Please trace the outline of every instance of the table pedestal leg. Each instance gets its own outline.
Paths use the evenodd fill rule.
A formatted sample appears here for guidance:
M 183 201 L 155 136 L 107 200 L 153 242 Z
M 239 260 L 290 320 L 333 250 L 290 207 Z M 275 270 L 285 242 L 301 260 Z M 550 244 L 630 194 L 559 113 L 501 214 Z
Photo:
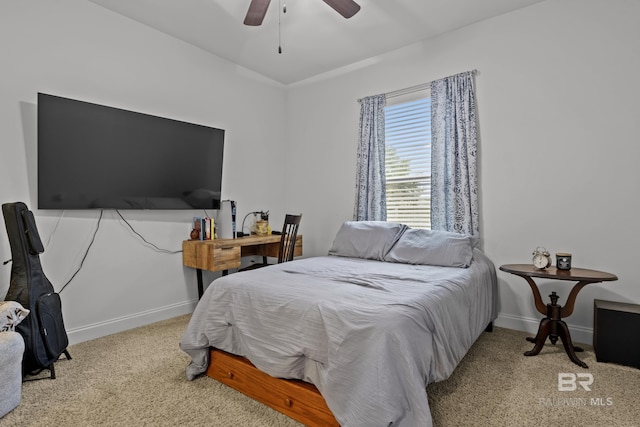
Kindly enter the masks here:
M 565 351 L 568 355 L 571 361 L 580 366 L 584 368 L 588 368 L 587 364 L 582 361 L 576 356 L 575 351 L 582 351 L 582 349 L 577 348 L 573 346 L 570 335 L 569 330 L 565 322 L 561 320 L 557 322 L 559 327 L 560 337 L 563 343 Z
M 538 354 L 543 347 L 547 337 L 549 336 L 551 328 L 553 321 L 547 318 L 543 318 L 540 323 L 539 329 L 534 339 L 529 337 L 528 336 L 527 340 L 536 344 L 533 349 L 524 353 L 525 356 L 534 356 Z
M 571 361 L 584 368 L 588 367 L 585 363 L 578 359 L 575 352 L 583 351 L 581 348 L 573 346 L 571 339 L 569 330 L 565 322 L 561 320 L 561 313 L 562 307 L 557 304 L 558 297 L 555 291 L 550 295 L 551 303 L 547 305 L 547 316 L 541 320 L 537 334 L 534 338 L 526 337 L 527 341 L 536 343 L 533 349 L 524 353 L 525 356 L 534 356 L 540 353 L 548 336 L 554 346 L 558 339 L 561 339 L 565 350 Z

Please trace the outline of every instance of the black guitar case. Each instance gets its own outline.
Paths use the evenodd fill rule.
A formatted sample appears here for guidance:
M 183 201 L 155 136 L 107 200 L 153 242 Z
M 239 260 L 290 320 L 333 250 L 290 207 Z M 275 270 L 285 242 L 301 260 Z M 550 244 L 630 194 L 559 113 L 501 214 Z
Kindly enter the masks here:
M 67 351 L 68 339 L 63 321 L 60 296 L 55 291 L 52 285 L 43 272 L 39 256 L 44 250 L 35 222 L 33 214 L 23 202 L 2 204 L 2 210 L 10 244 L 12 259 L 10 285 L 5 300 L 17 301 L 32 312 L 15 328 L 23 337 L 25 342 L 25 350 L 23 358 L 23 376 L 38 373 L 45 369 L 50 369 L 51 379 L 55 378 L 54 362 L 64 353 L 68 359 L 72 359 Z

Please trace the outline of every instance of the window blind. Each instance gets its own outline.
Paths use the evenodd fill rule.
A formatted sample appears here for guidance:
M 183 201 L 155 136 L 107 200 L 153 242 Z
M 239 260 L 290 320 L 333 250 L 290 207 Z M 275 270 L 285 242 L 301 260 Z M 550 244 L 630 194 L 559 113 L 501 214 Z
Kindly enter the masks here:
M 413 228 L 430 228 L 431 155 L 431 101 L 429 97 L 421 99 L 385 106 L 385 142 L 386 148 L 385 165 L 387 200 L 387 221 L 403 223 Z

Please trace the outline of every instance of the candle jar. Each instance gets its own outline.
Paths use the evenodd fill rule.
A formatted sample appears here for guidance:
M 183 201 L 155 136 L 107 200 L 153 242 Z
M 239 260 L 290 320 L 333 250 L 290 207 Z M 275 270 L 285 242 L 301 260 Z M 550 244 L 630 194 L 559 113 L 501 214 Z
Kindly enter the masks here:
M 557 269 L 562 270 L 570 270 L 571 268 L 571 263 L 572 255 L 569 253 L 556 253 L 556 265 Z

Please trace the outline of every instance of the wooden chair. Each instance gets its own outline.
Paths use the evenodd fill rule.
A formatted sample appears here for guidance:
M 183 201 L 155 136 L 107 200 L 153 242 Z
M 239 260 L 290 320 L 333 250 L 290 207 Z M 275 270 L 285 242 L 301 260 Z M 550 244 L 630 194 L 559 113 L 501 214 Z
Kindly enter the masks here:
M 281 232 L 281 237 L 278 255 L 278 264 L 292 260 L 294 256 L 295 247 L 298 230 L 300 222 L 303 214 L 297 215 L 286 214 L 283 226 Z M 251 270 L 267 266 L 268 264 L 266 255 L 265 257 L 264 255 L 262 263 L 257 263 L 245 268 L 238 270 L 240 271 Z

